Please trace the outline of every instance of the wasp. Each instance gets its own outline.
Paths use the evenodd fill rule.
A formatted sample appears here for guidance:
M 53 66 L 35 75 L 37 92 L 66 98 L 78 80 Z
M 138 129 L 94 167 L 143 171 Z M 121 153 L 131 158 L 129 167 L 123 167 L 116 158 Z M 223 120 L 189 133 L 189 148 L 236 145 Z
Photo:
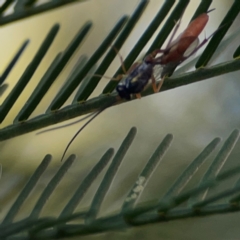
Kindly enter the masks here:
M 154 51 L 148 55 L 141 61 L 134 63 L 130 69 L 126 72 L 121 55 L 120 58 L 123 70 L 125 72 L 125 76 L 123 75 L 118 76 L 115 80 L 123 79 L 116 85 L 116 90 L 120 99 L 130 100 L 132 99 L 132 95 L 136 95 L 137 98 L 141 98 L 141 92 L 145 89 L 151 79 L 151 81 L 153 90 L 155 93 L 159 92 L 164 81 L 165 77 L 171 75 L 175 68 L 184 61 L 195 53 L 212 37 L 214 33 L 207 38 L 205 38 L 199 45 L 199 41 L 198 37 L 201 33 L 205 27 L 209 19 L 208 13 L 214 10 L 213 8 L 206 13 L 200 14 L 197 18 L 190 22 L 186 29 L 181 33 L 177 39 L 173 41 L 173 39 L 180 25 L 181 19 L 179 21 L 176 25 L 174 30 L 167 45 L 165 49 L 158 49 Z M 68 144 L 65 149 L 61 159 L 62 161 L 71 144 L 81 131 L 95 118 L 109 106 L 107 106 L 96 112 L 94 116 L 91 118 L 77 131 Z M 162 66 L 161 81 L 157 84 L 154 74 L 154 70 L 155 66 Z M 193 43 L 196 44 L 195 48 L 186 55 L 185 55 Z M 82 121 L 81 119 L 76 122 Z M 52 129 L 46 130 L 48 131 Z
M 179 64 L 180 64 L 195 53 L 212 37 L 214 33 L 207 38 L 206 38 L 198 45 L 186 56 L 184 55 L 193 43 L 199 44 L 199 40 L 198 37 L 205 27 L 209 19 L 208 13 L 214 10 L 213 8 L 206 13 L 201 14 L 197 18 L 190 22 L 188 26 L 184 31 L 176 40 L 172 42 L 172 40 L 180 24 L 180 20 L 176 26 L 167 46 L 164 50 L 160 49 L 156 50 L 145 58 L 142 62 L 136 63 L 131 67 L 127 76 L 124 81 L 119 83 L 116 88 L 116 90 L 121 98 L 128 100 L 130 100 L 132 94 L 136 94 L 139 99 L 141 97 L 141 93 L 147 85 L 150 79 L 152 80 L 152 86 L 155 93 L 160 91 L 160 89 L 164 81 L 164 78 L 172 73 Z M 154 76 L 154 68 L 156 65 L 160 65 L 163 67 L 161 75 L 162 79 L 157 86 L 155 77 Z M 156 57 L 157 54 L 161 54 L 162 56 Z

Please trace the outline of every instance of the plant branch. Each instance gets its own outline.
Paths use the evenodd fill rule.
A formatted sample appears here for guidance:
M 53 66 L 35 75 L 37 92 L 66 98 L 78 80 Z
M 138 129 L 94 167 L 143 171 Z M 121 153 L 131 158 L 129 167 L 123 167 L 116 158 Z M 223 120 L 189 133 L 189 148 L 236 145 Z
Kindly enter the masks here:
M 45 127 L 65 121 L 85 114 L 99 110 L 102 106 L 109 105 L 114 105 L 119 104 L 125 102 L 122 100 L 117 100 L 116 95 L 118 94 L 114 93 L 109 96 L 109 95 L 100 96 L 89 100 L 83 103 L 79 104 L 79 103 L 68 106 L 58 111 L 54 112 L 49 112 L 27 121 L 21 123 L 17 123 L 7 127 L 3 128 L 0 132 L 0 141 L 6 140 L 17 136 L 37 130 Z M 224 74 L 235 71 L 240 70 L 240 58 L 235 60 L 229 61 L 224 63 L 218 64 L 208 68 L 201 68 L 195 71 L 189 72 L 185 74 L 181 75 L 177 77 L 172 77 L 166 80 L 161 90 L 164 91 L 204 80 Z M 148 86 L 148 89 L 141 95 L 145 96 L 153 94 L 152 88 Z

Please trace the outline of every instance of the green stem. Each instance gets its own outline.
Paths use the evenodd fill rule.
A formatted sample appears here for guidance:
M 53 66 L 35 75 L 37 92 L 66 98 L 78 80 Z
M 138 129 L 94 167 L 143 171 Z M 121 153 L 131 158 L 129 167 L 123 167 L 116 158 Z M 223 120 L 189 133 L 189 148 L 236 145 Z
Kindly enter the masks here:
M 30 120 L 24 122 L 11 125 L 0 130 L 0 141 L 8 139 L 27 133 L 58 123 L 92 112 L 99 110 L 103 106 L 112 104 L 113 105 L 122 103 L 125 101 L 118 101 L 116 97 L 117 95 L 115 92 L 114 94 L 97 97 L 89 100 L 81 104 L 75 104 L 66 107 L 58 111 L 54 112 L 50 112 L 39 116 Z M 207 68 L 201 68 L 195 71 L 189 72 L 185 74 L 181 75 L 177 77 L 172 77 L 166 80 L 161 90 L 164 91 L 204 80 L 224 74 L 235 71 L 240 70 L 240 59 L 236 59 L 228 62 L 223 63 Z M 141 95 L 145 96 L 153 94 L 152 88 L 148 86 L 148 89 Z

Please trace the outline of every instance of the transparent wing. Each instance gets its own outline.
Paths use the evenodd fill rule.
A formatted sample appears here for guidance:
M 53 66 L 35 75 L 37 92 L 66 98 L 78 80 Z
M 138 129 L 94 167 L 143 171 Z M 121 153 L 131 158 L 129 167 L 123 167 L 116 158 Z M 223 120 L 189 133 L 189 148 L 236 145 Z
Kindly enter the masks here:
M 196 49 L 199 44 L 200 41 L 198 37 L 197 39 L 195 39 L 185 52 L 183 56 L 184 57 L 188 56 Z M 191 57 L 195 55 L 196 53 L 191 56 Z
M 153 74 L 157 82 L 158 81 L 161 79 L 161 75 L 163 70 L 163 66 L 159 65 L 155 65 L 157 66 L 154 66 L 153 70 Z

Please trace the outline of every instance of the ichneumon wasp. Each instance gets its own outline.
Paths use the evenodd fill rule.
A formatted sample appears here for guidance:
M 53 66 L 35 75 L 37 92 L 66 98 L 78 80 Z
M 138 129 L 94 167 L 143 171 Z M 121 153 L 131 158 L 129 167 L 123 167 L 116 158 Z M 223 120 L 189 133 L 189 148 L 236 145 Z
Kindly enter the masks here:
M 215 33 L 211 34 L 208 38 L 206 38 L 199 44 L 198 36 L 199 36 L 205 27 L 207 23 L 209 18 L 208 13 L 215 9 L 212 9 L 207 12 L 200 15 L 192 21 L 189 24 L 186 29 L 181 33 L 177 39 L 173 41 L 173 39 L 180 25 L 181 19 L 179 21 L 176 25 L 171 36 L 169 41 L 165 49 L 157 49 L 147 56 L 141 61 L 134 63 L 130 69 L 126 72 L 123 62 L 122 57 L 120 56 L 122 67 L 125 73 L 125 75 L 118 76 L 116 80 L 121 80 L 117 85 L 116 90 L 120 99 L 131 100 L 132 95 L 136 95 L 137 98 L 141 98 L 141 92 L 145 89 L 151 79 L 151 81 L 153 90 L 155 93 L 159 92 L 164 81 L 165 77 L 171 75 L 177 66 L 198 51 Z M 71 125 L 76 123 L 88 117 L 91 117 L 75 134 L 70 141 L 66 147 L 62 156 L 61 161 L 62 161 L 67 151 L 71 144 L 82 130 L 95 118 L 102 112 L 106 109 L 112 105 L 104 107 L 97 112 L 89 115 L 71 124 Z M 154 66 L 162 66 L 161 80 L 157 85 L 154 75 Z M 66 126 L 68 125 L 46 130 L 39 133 L 41 133 Z M 194 48 L 188 53 L 190 47 L 195 44 Z

